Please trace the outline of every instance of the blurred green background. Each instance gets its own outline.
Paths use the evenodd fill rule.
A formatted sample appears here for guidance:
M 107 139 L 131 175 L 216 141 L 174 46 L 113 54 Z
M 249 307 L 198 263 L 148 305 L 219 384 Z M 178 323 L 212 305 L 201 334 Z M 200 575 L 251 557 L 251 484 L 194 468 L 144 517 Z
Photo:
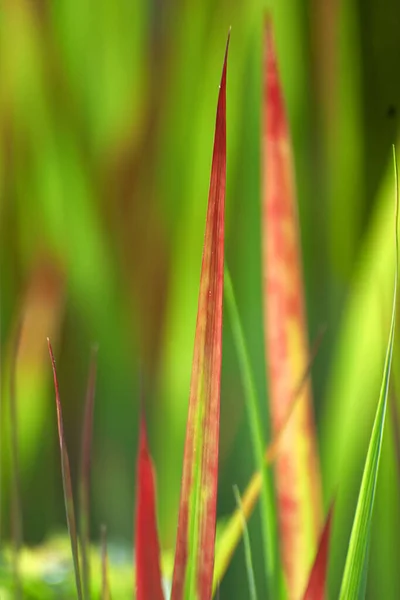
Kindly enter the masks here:
M 26 543 L 39 543 L 65 523 L 51 371 L 45 336 L 50 336 L 56 352 L 67 439 L 75 478 L 77 473 L 84 396 L 91 344 L 99 344 L 93 459 L 92 529 L 95 539 L 101 523 L 107 523 L 110 539 L 132 540 L 139 403 L 142 386 L 157 474 L 159 519 L 163 548 L 174 546 L 201 259 L 218 88 L 228 28 L 232 26 L 227 95 L 228 172 L 226 253 L 233 277 L 265 419 L 268 428 L 261 303 L 260 156 L 261 46 L 264 4 L 254 0 L 235 2 L 227 0 L 99 0 L 95 2 L 4 0 L 0 6 L 0 177 L 1 391 L 1 538 L 9 537 L 10 491 L 8 394 L 10 354 L 17 323 L 24 318 L 17 369 L 18 409 L 23 497 L 23 527 Z M 283 0 L 272 5 L 278 55 L 294 144 L 310 341 L 324 324 L 328 330 L 312 370 L 326 507 L 334 492 L 337 496 L 330 576 L 332 595 L 338 592 L 382 372 L 393 285 L 393 174 L 390 145 L 397 140 L 399 95 L 400 4 L 394 0 L 295 1 Z M 233 483 L 243 490 L 254 468 L 235 353 L 228 321 L 225 317 L 221 417 L 219 515 L 227 515 L 234 508 Z M 399 598 L 400 586 L 396 549 L 400 533 L 399 484 L 391 417 L 389 411 L 370 552 L 369 598 Z M 240 546 L 221 588 L 220 598 L 248 597 L 243 552 Z M 260 595 L 264 590 L 258 513 L 249 522 Z M 400 373 L 397 355 L 393 369 Z

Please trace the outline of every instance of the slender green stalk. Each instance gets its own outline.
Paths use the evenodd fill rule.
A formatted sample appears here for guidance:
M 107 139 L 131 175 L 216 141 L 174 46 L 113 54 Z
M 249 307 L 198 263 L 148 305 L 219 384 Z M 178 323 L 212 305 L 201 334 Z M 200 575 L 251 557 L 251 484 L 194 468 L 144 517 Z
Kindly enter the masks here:
M 248 578 L 249 588 L 249 600 L 257 600 L 257 595 L 254 572 L 251 549 L 249 533 L 248 532 L 246 520 L 243 510 L 240 494 L 237 486 L 234 486 L 234 493 L 237 505 L 240 511 L 242 516 L 243 526 L 243 540 L 245 553 L 246 569 Z
M 264 455 L 266 446 L 266 441 L 263 434 L 263 428 L 259 408 L 259 404 L 244 335 L 235 298 L 232 281 L 228 270 L 225 266 L 224 287 L 226 304 L 229 315 L 240 368 L 243 385 L 246 397 L 246 405 L 255 462 L 262 475 L 262 483 L 260 501 L 261 518 L 267 586 L 270 598 L 276 598 L 277 582 L 277 542 L 275 508 Z
M 11 449 L 12 482 L 11 499 L 11 525 L 13 548 L 14 593 L 15 600 L 22 599 L 22 586 L 20 574 L 19 561 L 20 552 L 22 544 L 22 519 L 21 496 L 20 470 L 18 432 L 17 398 L 16 385 L 16 375 L 18 354 L 21 336 L 22 323 L 19 323 L 18 328 L 16 332 L 12 356 L 10 380 L 10 415 Z
M 54 355 L 49 338 L 47 338 L 49 352 L 51 360 L 53 373 L 56 400 L 57 420 L 61 460 L 61 465 L 63 488 L 67 522 L 70 539 L 78 600 L 83 600 L 80 566 L 78 541 L 76 523 L 74 503 L 69 458 L 64 433 L 61 403 Z
M 398 479 L 399 486 L 400 488 L 400 424 L 397 397 L 393 380 L 393 378 L 391 384 L 391 389 L 389 393 L 389 399 L 390 415 L 392 423 L 394 442 L 394 448 L 396 460 L 396 467 Z
M 110 588 L 109 587 L 108 565 L 107 542 L 107 530 L 105 525 L 102 525 L 101 530 L 101 551 L 102 573 L 102 585 L 101 600 L 111 600 Z
M 398 173 L 395 149 L 393 146 L 393 153 L 395 180 L 396 213 L 395 218 L 395 275 L 391 324 L 380 394 L 369 445 L 351 534 L 340 593 L 340 600 L 355 600 L 365 597 L 372 517 L 378 476 L 387 405 L 395 331 L 398 272 L 398 220 L 399 204 Z
M 86 395 L 81 447 L 81 463 L 79 483 L 80 530 L 81 540 L 82 568 L 82 579 L 84 600 L 90 600 L 91 596 L 90 544 L 90 487 L 91 453 L 93 422 L 96 376 L 97 346 L 92 348 Z

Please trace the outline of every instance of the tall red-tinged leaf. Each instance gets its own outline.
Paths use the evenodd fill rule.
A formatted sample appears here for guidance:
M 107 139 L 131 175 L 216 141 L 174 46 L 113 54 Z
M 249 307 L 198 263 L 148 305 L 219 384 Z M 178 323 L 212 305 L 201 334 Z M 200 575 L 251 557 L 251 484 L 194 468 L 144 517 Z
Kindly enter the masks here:
M 62 477 L 66 512 L 67 523 L 69 532 L 74 566 L 76 584 L 78 599 L 82 600 L 82 593 L 78 546 L 76 523 L 73 496 L 69 460 L 64 434 L 61 403 L 60 399 L 55 360 L 51 344 L 49 339 L 47 339 L 49 352 L 52 364 L 56 401 L 58 430 L 61 458 Z
M 220 405 L 220 385 L 222 346 L 222 312 L 224 265 L 224 217 L 226 174 L 226 76 L 229 41 L 228 37 L 218 100 L 212 165 L 201 274 L 193 362 L 186 436 L 178 527 L 171 600 L 181 600 L 185 598 L 192 600 L 210 600 L 212 591 L 217 493 Z
M 96 377 L 96 361 L 97 349 L 95 346 L 92 351 L 86 395 L 85 406 L 84 421 L 82 433 L 80 478 L 79 487 L 80 519 L 80 530 L 81 540 L 82 562 L 83 589 L 85 600 L 90 599 L 90 474 L 93 419 Z
M 321 535 L 317 553 L 314 562 L 303 599 L 304 600 L 324 600 L 325 594 L 327 576 L 327 572 L 329 553 L 329 546 L 331 530 L 331 525 L 333 514 L 333 503 L 332 503 Z
M 160 549 L 157 530 L 155 496 L 155 487 L 153 466 L 148 447 L 146 429 L 144 417 L 142 415 L 140 431 L 139 454 L 137 464 L 137 493 L 135 535 L 136 579 L 136 600 L 164 600 L 160 562 Z
M 267 20 L 265 29 L 264 60 L 263 136 L 262 144 L 263 158 L 263 279 L 266 352 L 268 369 L 270 408 L 273 431 L 279 431 L 292 400 L 293 389 L 305 371 L 309 355 L 306 329 L 299 233 L 292 151 L 275 50 L 271 20 Z M 321 490 L 319 466 L 314 428 L 310 382 L 303 386 L 297 406 L 283 436 L 275 470 L 282 560 L 290 598 L 298 598 L 303 592 L 315 552 L 321 526 Z

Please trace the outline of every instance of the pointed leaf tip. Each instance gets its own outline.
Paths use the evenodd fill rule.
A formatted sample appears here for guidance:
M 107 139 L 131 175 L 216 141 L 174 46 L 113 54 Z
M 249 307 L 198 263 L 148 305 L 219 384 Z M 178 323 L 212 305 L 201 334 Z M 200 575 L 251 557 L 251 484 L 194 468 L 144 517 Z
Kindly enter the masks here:
M 221 360 L 222 352 L 222 310 L 224 267 L 224 224 L 226 173 L 226 80 L 229 39 L 228 35 L 218 99 L 212 163 L 201 274 L 187 425 L 177 537 L 171 600 L 195 599 L 207 600 L 211 597 L 213 576 L 218 470 Z
M 393 145 L 393 154 L 395 185 L 395 264 L 393 300 L 390 329 L 383 372 L 380 394 L 376 411 L 366 459 L 350 539 L 340 593 L 340 600 L 351 600 L 365 596 L 367 577 L 369 547 L 374 503 L 379 469 L 390 379 L 395 332 L 398 276 L 399 262 L 398 251 L 399 186 L 398 181 L 398 171 L 395 147 Z
M 140 427 L 139 453 L 137 461 L 137 492 L 135 545 L 136 565 L 136 600 L 164 600 L 160 562 L 160 549 L 157 530 L 155 484 L 153 466 L 148 447 L 146 427 L 144 415 L 141 416 Z
M 327 571 L 329 555 L 329 547 L 331 531 L 331 526 L 334 509 L 334 502 L 332 502 L 326 520 L 320 539 L 319 545 L 315 559 L 308 582 L 307 588 L 305 592 L 303 600 L 323 600 L 325 597 L 325 593 L 327 577 Z
M 47 338 L 49 352 L 52 365 L 56 401 L 57 417 L 59 440 L 61 459 L 62 479 L 67 522 L 69 533 L 74 566 L 76 586 L 78 599 L 82 600 L 81 576 L 80 571 L 78 544 L 72 485 L 68 453 L 65 440 L 63 424 L 62 411 L 54 354 L 49 338 Z
M 300 241 L 293 154 L 274 40 L 272 20 L 268 17 L 265 22 L 263 80 L 262 190 L 263 292 L 266 355 L 268 376 L 270 412 L 274 436 L 280 431 L 292 404 L 293 391 L 306 369 L 309 359 Z M 308 379 L 302 386 L 296 407 L 282 437 L 275 469 L 281 556 L 290 598 L 298 598 L 303 592 L 316 548 L 322 522 L 321 484 L 312 406 L 311 387 Z
M 280 136 L 284 136 L 284 138 L 289 138 L 289 134 L 286 113 L 285 103 L 282 90 L 275 44 L 275 39 L 272 20 L 271 16 L 267 16 L 265 20 L 264 62 L 265 77 L 264 94 L 264 101 L 268 103 L 267 109 L 270 115 L 267 122 L 268 128 L 267 134 L 273 139 Z M 289 139 L 284 140 L 289 144 Z

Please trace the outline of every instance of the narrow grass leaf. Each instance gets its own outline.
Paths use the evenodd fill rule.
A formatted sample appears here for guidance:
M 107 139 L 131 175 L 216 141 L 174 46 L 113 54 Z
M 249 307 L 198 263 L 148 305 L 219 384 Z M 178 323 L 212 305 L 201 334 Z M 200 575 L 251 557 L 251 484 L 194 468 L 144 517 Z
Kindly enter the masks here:
M 222 356 L 222 320 L 224 261 L 224 219 L 226 176 L 226 79 L 229 36 L 228 38 L 219 92 L 204 245 L 202 263 L 188 414 L 175 559 L 171 600 L 209 600 L 211 596 L 214 564 L 219 437 L 221 360 Z
M 265 565 L 265 571 L 270 598 L 275 597 L 276 581 L 277 555 L 278 544 L 277 539 L 275 506 L 267 471 L 265 457 L 266 442 L 263 433 L 263 426 L 260 414 L 259 403 L 255 386 L 243 331 L 240 319 L 230 275 L 226 267 L 224 281 L 225 299 L 231 323 L 245 394 L 248 419 L 253 447 L 254 460 L 261 476 L 261 492 L 260 507 Z
M 93 418 L 96 378 L 96 370 L 97 348 L 93 348 L 90 365 L 86 395 L 81 447 L 81 461 L 79 491 L 80 513 L 80 527 L 82 562 L 82 568 L 83 590 L 85 600 L 89 600 L 91 596 L 90 593 L 90 479 L 91 457 Z
M 137 463 L 137 495 L 135 529 L 136 592 L 136 600 L 164 600 L 160 560 L 160 548 L 157 530 L 156 509 L 156 497 L 153 465 L 148 447 L 146 428 L 144 416 L 141 417 L 139 452 Z
M 396 205 L 395 228 L 395 244 L 396 250 L 394 291 L 391 323 L 380 394 L 367 454 L 350 540 L 349 548 L 346 560 L 340 595 L 340 600 L 351 600 L 364 597 L 365 593 L 368 559 L 368 552 L 373 509 L 380 459 L 388 396 L 395 330 L 397 291 L 398 269 L 398 211 L 399 207 L 397 163 L 395 149 L 393 148 L 394 160 Z
M 247 521 L 248 520 L 260 495 L 263 480 L 261 471 L 257 471 L 252 477 L 247 487 L 241 500 L 242 506 L 242 514 L 237 510 L 232 515 L 219 539 L 216 551 L 215 562 L 213 586 L 214 593 L 227 570 L 235 550 L 239 542 L 243 532 L 243 526 L 242 515 L 244 515 Z M 280 446 L 286 430 L 301 394 L 303 387 L 306 383 L 311 371 L 312 364 L 318 350 L 324 330 L 322 328 L 313 345 L 309 362 L 297 385 L 295 386 L 291 402 L 289 406 L 280 428 L 274 435 L 264 454 L 264 458 L 266 465 L 271 465 L 276 459 L 280 451 Z
M 19 448 L 18 439 L 18 421 L 16 379 L 16 370 L 21 334 L 21 323 L 19 323 L 15 336 L 11 361 L 10 384 L 10 420 L 12 480 L 11 505 L 11 525 L 13 553 L 14 590 L 16 599 L 22 598 L 22 586 L 19 569 L 19 558 L 22 542 L 22 517 L 21 496 L 20 473 Z
M 397 397 L 394 385 L 393 379 L 392 378 L 391 386 L 391 390 L 389 395 L 390 409 L 390 413 L 393 431 L 394 441 L 394 445 L 396 461 L 396 465 L 399 490 L 400 488 L 400 419 L 399 415 Z
M 77 533 L 73 496 L 68 453 L 64 434 L 61 403 L 60 399 L 55 360 L 51 344 L 49 338 L 47 338 L 49 352 L 51 360 L 53 372 L 56 402 L 58 430 L 61 458 L 61 464 L 65 506 L 67 522 L 71 545 L 74 567 L 77 594 L 79 600 L 82 600 L 82 593 Z
M 234 486 L 234 492 L 237 505 L 239 511 L 242 517 L 243 533 L 243 537 L 245 552 L 246 569 L 248 578 L 249 590 L 249 600 L 257 600 L 257 595 L 254 572 L 251 549 L 249 533 L 248 532 L 246 518 L 243 512 L 239 490 L 238 490 L 237 486 Z
M 109 585 L 108 565 L 107 544 L 107 534 L 106 527 L 104 524 L 101 528 L 101 553 L 102 575 L 102 589 L 101 596 L 102 600 L 111 600 L 111 597 Z
M 263 210 L 262 233 L 263 245 L 265 342 L 268 374 L 270 407 L 273 432 L 279 431 L 292 400 L 292 390 L 304 372 L 309 356 L 306 325 L 300 249 L 300 240 L 291 142 L 280 80 L 273 36 L 272 23 L 268 18 L 265 28 L 262 164 L 263 184 Z M 298 598 L 303 593 L 315 553 L 322 522 L 321 484 L 316 439 L 314 427 L 310 384 L 308 380 L 303 387 L 292 417 L 285 430 L 275 468 L 279 530 L 282 560 L 289 598 Z
M 329 553 L 329 546 L 334 504 L 332 503 L 328 513 L 320 539 L 319 545 L 303 599 L 304 600 L 324 600 L 325 596 L 326 583 L 327 579 L 327 572 Z

